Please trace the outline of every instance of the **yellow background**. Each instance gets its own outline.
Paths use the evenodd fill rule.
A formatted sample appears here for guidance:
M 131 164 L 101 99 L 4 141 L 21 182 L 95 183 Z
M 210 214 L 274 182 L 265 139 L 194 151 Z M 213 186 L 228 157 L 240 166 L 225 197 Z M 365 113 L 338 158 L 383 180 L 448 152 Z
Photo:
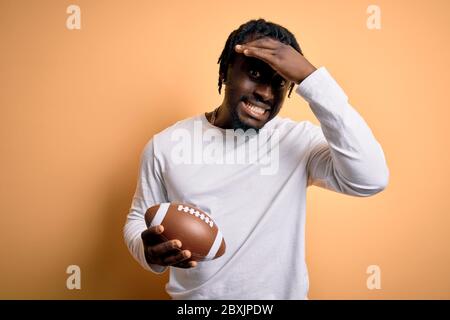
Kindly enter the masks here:
M 374 197 L 358 198 L 342 195 L 314 187 L 309 189 L 307 212 L 307 258 L 310 274 L 310 299 L 371 299 L 450 298 L 449 193 L 449 69 L 450 1 L 445 1 L 274 1 L 34 1 L 0 0 L 0 213 L 0 298 L 86 299 L 119 298 L 167 299 L 164 287 L 168 274 L 159 277 L 140 268 L 128 252 L 122 239 L 122 229 L 135 187 L 140 153 L 151 136 L 178 120 L 213 109 L 222 102 L 217 92 L 218 59 L 229 33 L 247 20 L 261 17 L 285 26 L 295 34 L 307 58 L 316 66 L 326 66 L 348 95 L 352 104 L 366 120 L 384 149 L 391 174 L 388 189 Z M 285 104 L 280 115 L 318 123 L 304 100 L 294 94 Z M 380 5 L 382 30 L 370 30 L 366 28 L 367 8 L 370 4 Z M 66 269 L 71 263 L 81 267 L 81 290 L 68 290 Z M 72 3 L 81 7 L 81 30 L 68 30 L 66 9 Z M 381 267 L 381 290 L 368 290 L 366 269 L 370 264 Z

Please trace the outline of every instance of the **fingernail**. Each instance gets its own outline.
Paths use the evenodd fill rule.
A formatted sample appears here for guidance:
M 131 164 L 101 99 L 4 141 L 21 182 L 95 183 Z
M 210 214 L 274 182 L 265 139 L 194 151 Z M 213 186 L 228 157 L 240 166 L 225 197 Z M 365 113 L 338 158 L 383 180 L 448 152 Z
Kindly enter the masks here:
M 183 255 L 185 258 L 189 258 L 191 254 L 188 250 L 184 250 L 186 251 L 183 251 Z
M 180 241 L 178 240 L 175 241 L 175 246 L 179 248 L 181 248 L 182 245 Z
M 195 267 L 197 264 L 197 262 L 193 261 L 190 262 L 191 267 Z

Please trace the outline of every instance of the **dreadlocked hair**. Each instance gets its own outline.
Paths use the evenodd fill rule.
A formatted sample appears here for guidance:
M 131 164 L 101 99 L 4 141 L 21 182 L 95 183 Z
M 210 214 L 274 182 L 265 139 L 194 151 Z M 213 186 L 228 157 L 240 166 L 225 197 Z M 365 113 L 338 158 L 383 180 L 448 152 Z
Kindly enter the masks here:
M 228 65 L 233 62 L 236 56 L 236 53 L 234 49 L 237 44 L 242 44 L 250 35 L 256 35 L 255 40 L 264 37 L 270 37 L 290 46 L 303 55 L 302 51 L 294 35 L 287 29 L 275 23 L 269 22 L 261 18 L 257 20 L 251 20 L 243 24 L 229 35 L 224 48 L 218 60 L 218 64 L 220 64 L 219 72 L 218 89 L 220 95 L 222 86 L 222 85 L 226 80 Z M 288 96 L 289 98 L 295 84 L 296 83 L 292 83 L 289 90 Z

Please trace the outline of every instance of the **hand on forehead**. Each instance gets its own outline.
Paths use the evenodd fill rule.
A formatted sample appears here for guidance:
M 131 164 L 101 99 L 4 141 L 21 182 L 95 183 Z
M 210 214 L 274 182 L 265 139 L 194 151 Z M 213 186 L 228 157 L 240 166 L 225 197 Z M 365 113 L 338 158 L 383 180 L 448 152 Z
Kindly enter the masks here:
M 266 77 L 272 78 L 275 77 L 281 77 L 277 71 L 266 61 L 255 56 L 248 56 L 243 54 L 238 57 L 243 60 L 241 65 L 244 70 L 253 69 L 255 69 L 259 71 Z
M 247 64 L 252 66 L 261 68 L 268 72 L 275 73 L 277 72 L 270 65 L 267 60 L 261 58 L 256 55 L 250 56 L 244 54 L 243 50 L 246 49 L 258 50 L 259 49 L 275 49 L 282 43 L 277 40 L 267 36 L 256 35 L 252 35 L 241 43 L 236 46 L 236 51 L 243 54 L 243 58 Z
M 298 84 L 310 74 L 317 69 L 303 57 L 302 53 L 291 46 L 269 37 L 261 37 L 257 39 L 252 39 L 252 36 L 248 42 L 241 44 L 237 44 L 234 48 L 236 52 L 241 53 L 245 56 L 256 58 L 265 62 L 282 77 L 287 80 L 294 82 Z
M 280 41 L 267 36 L 264 36 L 254 39 L 256 37 L 251 37 L 246 41 L 238 44 L 242 45 L 249 46 L 260 48 L 274 49 L 278 47 L 282 42 Z
M 242 54 L 241 58 L 242 58 L 245 64 L 252 66 L 257 67 L 268 73 L 273 74 L 278 72 L 274 67 L 273 59 L 275 54 L 277 53 L 277 48 L 284 44 L 279 41 L 269 37 L 265 36 L 252 35 L 241 43 L 236 45 L 234 49 L 238 53 Z

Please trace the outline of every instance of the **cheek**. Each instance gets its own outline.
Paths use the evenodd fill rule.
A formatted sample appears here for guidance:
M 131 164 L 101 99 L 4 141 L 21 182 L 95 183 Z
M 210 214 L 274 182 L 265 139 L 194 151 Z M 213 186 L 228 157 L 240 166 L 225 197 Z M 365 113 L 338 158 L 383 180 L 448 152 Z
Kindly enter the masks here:
M 240 100 L 243 96 L 247 96 L 253 92 L 254 88 L 255 87 L 253 82 L 247 79 L 234 79 L 234 81 L 229 83 L 226 87 L 226 91 L 229 93 L 229 97 L 234 100 L 235 99 Z
M 281 95 L 276 101 L 277 101 L 277 104 L 275 108 L 274 112 L 275 116 L 281 109 L 284 103 L 285 99 L 285 95 Z
M 288 86 L 285 88 L 280 93 L 280 100 L 282 104 L 285 101 L 290 90 L 290 86 Z M 291 96 L 292 98 L 292 93 Z
M 280 109 L 283 104 L 285 100 L 285 97 L 284 96 L 280 98 L 279 103 L 279 104 Z

